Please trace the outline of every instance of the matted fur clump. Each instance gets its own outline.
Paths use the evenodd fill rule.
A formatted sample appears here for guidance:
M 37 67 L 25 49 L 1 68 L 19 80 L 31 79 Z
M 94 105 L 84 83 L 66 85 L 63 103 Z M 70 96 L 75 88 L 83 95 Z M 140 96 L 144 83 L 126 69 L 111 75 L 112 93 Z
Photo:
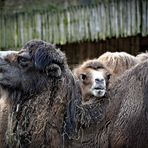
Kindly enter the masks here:
M 91 95 L 97 95 L 97 98 L 89 104 L 82 103 L 82 99 L 83 93 L 81 94 L 82 89 L 80 89 L 80 80 L 75 78 L 71 71 L 69 69 L 64 54 L 53 45 L 43 41 L 29 41 L 19 53 L 12 53 L 2 54 L 0 57 L 0 80 L 1 96 L 0 107 L 4 107 L 0 113 L 1 120 L 0 124 L 1 132 L 0 138 L 2 147 L 27 148 L 83 148 L 88 148 L 92 147 L 99 148 L 121 148 L 125 147 L 130 148 L 148 148 L 148 121 L 147 117 L 148 107 L 148 61 L 142 62 L 124 73 L 114 83 L 109 89 L 104 78 L 104 70 L 100 63 L 92 63 L 86 68 L 89 68 L 89 72 L 93 72 L 93 82 L 96 82 L 91 89 L 94 91 Z M 102 97 L 98 96 L 102 90 L 107 90 L 108 93 Z M 82 75 L 79 77 L 84 81 L 86 77 Z M 8 108 L 4 106 L 8 105 Z
M 138 63 L 140 62 L 136 59 L 136 57 L 125 52 L 107 52 L 103 54 L 98 58 L 98 61 L 102 63 L 109 69 L 111 74 L 117 76 L 121 75 L 124 72 L 128 69 L 129 69 L 134 66 Z
M 107 89 L 108 95 L 98 99 L 94 95 L 95 99 L 91 104 L 82 104 L 81 106 L 80 117 L 78 121 L 79 125 L 79 137 L 76 138 L 72 136 L 68 147 L 78 148 L 82 148 L 80 147 L 87 148 L 91 147 L 102 148 L 123 148 L 125 147 L 130 148 L 134 147 L 135 148 L 142 148 L 140 147 L 147 148 L 148 146 L 148 121 L 147 117 L 148 107 L 148 61 L 146 61 L 138 64 L 134 67 L 126 71 L 114 81 L 111 86 Z M 85 70 L 81 69 L 81 73 L 86 73 L 86 68 Z M 78 74 L 79 82 L 81 79 Z M 89 73 L 94 71 L 89 70 Z M 92 61 L 87 61 L 90 62 Z
M 79 106 L 81 99 L 81 95 L 78 82 L 75 78 L 72 73 L 68 67 L 65 56 L 62 52 L 53 45 L 44 41 L 32 40 L 26 44 L 18 53 L 8 52 L 1 54 L 0 61 L 0 85 L 2 89 L 1 98 L 1 102 L 0 106 L 6 105 L 10 108 L 3 108 L 0 114 L 1 120 L 5 121 L 5 125 L 4 130 L 0 130 L 1 134 L 0 136 L 1 142 L 1 146 L 6 147 L 23 147 L 31 148 L 35 147 L 37 148 L 46 147 L 50 147 L 55 148 L 64 146 L 64 134 L 65 118 L 69 113 L 67 109 L 69 105 L 73 102 L 73 106 L 71 108 L 71 118 L 67 120 L 68 127 L 72 129 L 68 132 L 74 133 L 75 125 L 72 119 L 77 120 L 75 116 L 76 109 L 76 105 Z M 3 128 L 4 123 L 0 122 L 0 127 Z M 2 105 L 2 99 L 4 100 Z

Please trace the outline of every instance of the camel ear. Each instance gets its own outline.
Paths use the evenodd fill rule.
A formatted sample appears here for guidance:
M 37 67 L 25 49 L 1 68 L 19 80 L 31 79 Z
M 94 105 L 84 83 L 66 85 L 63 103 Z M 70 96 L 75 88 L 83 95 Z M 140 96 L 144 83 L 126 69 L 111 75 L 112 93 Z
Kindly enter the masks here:
M 45 68 L 45 70 L 47 75 L 53 77 L 60 77 L 62 73 L 60 66 L 59 66 L 56 64 L 52 64 L 48 66 Z
M 53 49 L 46 48 L 41 46 L 42 47 L 38 48 L 35 54 L 35 64 L 36 68 L 42 71 L 45 71 L 48 76 L 55 77 L 60 77 L 62 73 L 61 67 L 58 64 L 59 61 L 56 61 L 55 59 L 56 55 L 53 55 L 55 54 L 49 51 Z M 58 60 L 60 58 L 58 57 L 57 57 Z
M 111 76 L 111 73 L 107 73 L 107 80 L 110 80 Z

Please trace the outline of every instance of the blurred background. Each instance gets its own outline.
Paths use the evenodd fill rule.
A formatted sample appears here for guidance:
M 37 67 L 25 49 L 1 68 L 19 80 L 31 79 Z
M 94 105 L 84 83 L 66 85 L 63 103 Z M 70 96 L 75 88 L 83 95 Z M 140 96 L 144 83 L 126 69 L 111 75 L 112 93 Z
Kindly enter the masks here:
M 18 50 L 28 41 L 32 39 L 41 39 L 52 43 L 57 45 L 61 50 L 65 52 L 68 60 L 69 65 L 72 67 L 85 60 L 99 57 L 103 53 L 107 51 L 125 51 L 134 55 L 139 53 L 148 50 L 148 0 L 0 0 L 0 50 L 9 50 L 14 49 Z

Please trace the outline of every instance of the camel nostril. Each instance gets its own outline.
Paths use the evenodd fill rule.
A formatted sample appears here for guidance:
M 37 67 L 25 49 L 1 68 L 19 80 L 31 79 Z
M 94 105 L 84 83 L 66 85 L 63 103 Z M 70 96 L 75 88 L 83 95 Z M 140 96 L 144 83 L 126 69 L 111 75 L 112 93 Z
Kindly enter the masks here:
M 95 79 L 96 84 L 97 83 L 104 82 L 104 81 L 103 77 L 102 79 L 97 79 L 99 78 Z

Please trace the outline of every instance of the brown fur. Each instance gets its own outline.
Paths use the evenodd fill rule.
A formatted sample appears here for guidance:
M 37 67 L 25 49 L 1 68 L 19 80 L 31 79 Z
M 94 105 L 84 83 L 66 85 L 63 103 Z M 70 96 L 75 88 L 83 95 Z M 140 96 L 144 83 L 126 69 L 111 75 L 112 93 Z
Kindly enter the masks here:
M 7 93 L 6 97 L 9 101 L 11 106 L 8 118 L 3 118 L 3 122 L 8 120 L 8 127 L 6 132 L 1 130 L 2 132 L 2 136 L 6 134 L 7 147 L 22 147 L 41 148 L 39 147 L 60 148 L 65 147 L 82 148 L 98 147 L 105 148 L 133 148 L 148 148 L 148 120 L 147 116 L 148 108 L 148 75 L 147 77 L 148 69 L 148 61 L 144 62 L 134 67 L 127 71 L 120 77 L 117 80 L 108 91 L 108 96 L 98 99 L 91 104 L 81 104 L 81 94 L 78 82 L 69 69 L 66 62 L 64 55 L 52 45 L 42 41 L 32 41 L 27 43 L 22 51 L 18 56 L 16 53 L 16 60 L 10 62 L 9 60 L 15 58 L 1 59 L 0 58 L 1 72 L 7 72 L 8 75 L 2 74 L 0 78 L 1 79 L 0 84 L 2 88 L 2 92 L 1 95 Z M 28 56 L 32 59 L 27 61 L 19 56 Z M 6 76 L 6 82 L 1 80 Z M 13 79 L 8 79 L 8 76 L 13 77 Z
M 83 64 L 78 66 L 79 67 L 74 68 L 73 72 L 75 76 L 79 79 L 82 92 L 83 100 L 86 103 L 91 103 L 92 99 L 91 100 L 92 96 L 90 93 L 90 89 L 92 85 L 93 81 L 92 83 L 92 75 L 93 71 L 98 71 L 102 72 L 103 76 L 104 76 L 108 86 L 108 81 L 110 74 L 108 69 L 106 69 L 106 67 L 96 59 L 92 59 L 94 60 L 88 60 L 83 62 Z M 86 76 L 86 79 L 84 80 L 81 79 L 81 76 L 84 75 Z
M 71 142 L 69 147 L 86 148 L 92 147 L 103 148 L 134 148 L 148 148 L 148 120 L 147 116 L 148 108 L 148 61 L 146 61 L 126 71 L 123 75 L 119 77 L 109 89 L 108 92 L 108 96 L 99 100 L 89 105 L 82 105 L 80 118 L 79 123 L 81 128 L 79 128 L 79 135 L 78 139 L 72 138 Z
M 115 82 L 110 91 L 110 97 L 112 97 L 113 98 L 110 103 L 107 110 L 107 120 L 113 121 L 113 123 L 110 128 L 110 135 L 111 147 L 116 147 L 114 148 L 123 147 L 133 147 L 135 148 L 148 147 L 148 129 L 147 125 L 148 121 L 147 119 L 148 99 L 148 75 L 147 77 L 148 69 L 148 62 L 144 62 L 140 64 L 139 64 L 135 67 L 130 69 L 130 70 L 125 72 L 123 76 L 122 76 Z M 117 115 L 116 117 L 114 116 Z
M 138 60 L 134 57 L 136 56 L 133 56 L 125 52 L 107 52 L 105 53 L 98 58 L 98 61 L 102 63 L 109 69 L 111 74 L 117 76 L 121 76 L 119 75 L 123 74 L 123 72 L 130 68 L 134 66 L 138 63 Z
M 8 114 L 10 111 L 10 103 L 8 101 L 9 96 L 8 98 L 8 92 L 2 90 L 4 89 L 0 88 L 0 95 L 1 93 L 0 100 L 0 144 L 2 148 L 5 148 L 6 146 L 6 137 L 5 139 L 6 134 L 8 119 Z
M 0 118 L 1 118 L 0 125 L 0 138 L 1 146 L 6 147 L 23 147 L 31 148 L 36 147 L 36 148 L 43 147 L 56 148 L 64 146 L 64 122 L 66 114 L 68 115 L 67 111 L 67 107 L 69 103 L 75 101 L 75 105 L 71 108 L 73 112 L 77 109 L 75 107 L 81 101 L 81 96 L 78 82 L 76 81 L 67 64 L 66 59 L 63 53 L 52 45 L 43 41 L 38 41 L 34 40 L 27 43 L 19 53 L 14 54 L 10 54 L 0 59 L 0 68 L 1 70 L 0 85 L 2 89 L 0 104 L 1 109 Z M 69 127 L 74 128 L 73 120 L 69 120 L 68 123 Z M 71 116 L 73 119 L 75 115 L 74 113 Z M 6 107 L 10 105 L 10 110 Z

